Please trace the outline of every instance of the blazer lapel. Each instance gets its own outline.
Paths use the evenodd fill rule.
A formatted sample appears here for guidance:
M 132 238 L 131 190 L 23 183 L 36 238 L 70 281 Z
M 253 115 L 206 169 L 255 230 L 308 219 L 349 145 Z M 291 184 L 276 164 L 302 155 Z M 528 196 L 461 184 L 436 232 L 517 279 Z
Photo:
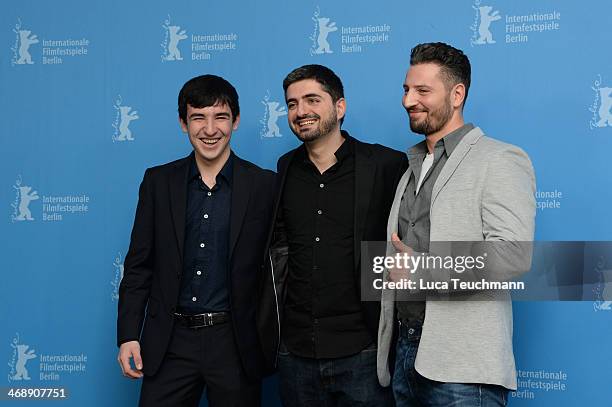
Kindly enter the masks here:
M 274 206 L 273 219 L 275 223 L 277 217 L 287 176 L 290 165 L 296 153 L 297 149 L 293 149 L 283 161 L 279 162 L 278 170 L 278 174 L 276 179 L 276 183 L 275 190 L 276 194 Z
M 174 170 L 169 177 L 170 206 L 177 243 L 179 249 L 181 264 L 183 257 L 183 253 L 185 225 L 187 190 L 187 179 L 189 171 L 189 164 L 193 154 L 176 163 Z M 179 269 L 182 270 L 182 263 Z
M 363 236 L 366 219 L 372 196 L 376 171 L 376 163 L 371 159 L 369 151 L 365 149 L 363 145 L 354 139 L 355 149 L 355 201 L 354 224 L 354 243 L 355 265 L 359 264 L 360 258 L 360 247 Z
M 432 190 L 431 205 L 432 205 L 440 192 L 447 183 L 451 177 L 472 147 L 484 133 L 477 126 L 464 136 L 451 155 L 438 176 Z
M 266 247 L 270 248 L 274 234 L 276 224 L 279 216 L 279 212 L 281 201 L 289 166 L 292 161 L 297 149 L 294 149 L 282 160 L 278 162 L 277 173 L 274 190 L 275 195 L 273 207 L 272 225 L 269 229 L 267 240 Z
M 241 228 L 246 212 L 251 193 L 251 184 L 249 181 L 247 169 L 243 165 L 241 159 L 234 155 L 231 207 L 230 211 L 230 226 L 229 249 L 229 258 L 231 259 Z
M 394 199 L 390 211 L 387 228 L 387 240 L 390 241 L 392 233 L 397 233 L 398 229 L 399 207 L 400 209 L 401 200 L 407 186 L 409 180 L 412 173 L 412 169 L 413 168 L 409 167 L 402 176 L 399 182 L 396 190 Z

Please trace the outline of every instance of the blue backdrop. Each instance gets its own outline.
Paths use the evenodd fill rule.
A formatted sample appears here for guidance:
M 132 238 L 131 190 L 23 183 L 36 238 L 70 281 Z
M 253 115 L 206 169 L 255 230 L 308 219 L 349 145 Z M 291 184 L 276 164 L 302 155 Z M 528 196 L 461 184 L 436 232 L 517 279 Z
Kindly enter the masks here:
M 84 406 L 135 405 L 140 384 L 123 378 L 116 361 L 115 330 L 117 292 L 137 200 L 137 190 L 145 168 L 188 155 L 191 146 L 177 124 L 177 93 L 187 79 L 207 72 L 222 75 L 238 88 L 242 111 L 241 125 L 231 141 L 236 153 L 264 167 L 274 168 L 278 156 L 299 144 L 287 126 L 281 81 L 291 69 L 309 62 L 330 66 L 344 80 L 348 109 L 344 128 L 357 138 L 403 150 L 422 139 L 409 131 L 407 116 L 401 105 L 402 87 L 411 48 L 419 42 L 444 41 L 464 50 L 473 62 L 472 86 L 464 115 L 491 136 L 523 147 L 534 161 L 538 186 L 537 240 L 611 240 L 612 219 L 608 214 L 611 199 L 609 155 L 612 145 L 612 58 L 610 51 L 612 3 L 605 1 L 562 2 L 555 0 L 490 0 L 373 2 L 364 0 L 325 2 L 302 1 L 230 2 L 197 1 L 101 2 L 66 1 L 25 1 L 6 3 L 0 15 L 0 109 L 1 113 L 0 198 L 6 215 L 1 227 L 3 283 L 1 287 L 0 355 L 7 361 L 5 387 L 65 387 L 70 395 L 65 405 Z M 511 406 L 610 406 L 612 350 L 611 270 L 606 258 L 597 267 L 597 301 L 515 303 L 515 345 L 520 389 L 511 396 Z M 278 405 L 275 378 L 266 382 L 265 405 Z

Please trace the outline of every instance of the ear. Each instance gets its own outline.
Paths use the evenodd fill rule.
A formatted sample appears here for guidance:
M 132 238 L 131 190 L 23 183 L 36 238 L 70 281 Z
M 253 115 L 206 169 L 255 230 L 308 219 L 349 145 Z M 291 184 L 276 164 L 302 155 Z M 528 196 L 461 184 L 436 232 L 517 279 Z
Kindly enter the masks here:
M 337 112 L 337 120 L 340 121 L 340 119 L 344 118 L 346 110 L 346 100 L 343 98 L 341 98 L 337 100 L 335 104 Z
M 240 121 L 240 115 L 237 115 L 234 120 L 232 124 L 232 127 L 233 131 L 236 131 L 238 128 Z
M 182 130 L 184 133 L 188 133 L 188 128 L 187 124 L 183 121 L 181 117 L 179 115 L 178 120 Z
M 454 108 L 460 108 L 462 105 L 465 99 L 465 93 L 466 89 L 464 84 L 463 83 L 459 83 L 454 86 L 451 92 L 451 102 Z

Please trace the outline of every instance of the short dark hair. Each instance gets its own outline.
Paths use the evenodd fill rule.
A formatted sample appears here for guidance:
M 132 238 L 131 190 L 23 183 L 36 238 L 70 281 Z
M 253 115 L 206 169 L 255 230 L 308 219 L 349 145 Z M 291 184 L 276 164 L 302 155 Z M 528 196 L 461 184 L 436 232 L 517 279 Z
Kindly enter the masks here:
M 309 79 L 312 79 L 318 82 L 322 87 L 331 97 L 334 103 L 344 97 L 344 90 L 343 85 L 339 77 L 330 69 L 324 66 L 315 64 L 310 64 L 299 67 L 290 72 L 283 81 L 283 88 L 285 93 L 290 85 L 296 82 Z
M 295 69 L 288 74 L 283 81 L 283 88 L 286 96 L 287 89 L 290 85 L 296 82 L 309 79 L 314 80 L 320 84 L 324 90 L 326 92 L 330 95 L 334 103 L 344 97 L 344 90 L 343 85 L 340 79 L 330 68 L 316 64 L 308 64 Z M 344 117 L 340 119 L 340 125 L 343 125 Z
M 465 96 L 463 105 L 467 99 L 468 93 L 471 82 L 471 66 L 468 58 L 462 51 L 442 42 L 437 42 L 433 43 L 425 43 L 417 45 L 411 50 L 410 61 L 410 65 L 416 65 L 426 63 L 433 63 L 440 66 L 443 80 L 449 88 L 457 84 L 462 83 L 465 87 Z
M 227 104 L 231 110 L 233 122 L 240 114 L 238 94 L 236 90 L 228 81 L 221 77 L 214 75 L 208 74 L 192 78 L 184 84 L 178 95 L 178 110 L 179 116 L 183 122 L 187 123 L 187 104 L 195 108 L 200 108 L 212 106 L 219 104 Z

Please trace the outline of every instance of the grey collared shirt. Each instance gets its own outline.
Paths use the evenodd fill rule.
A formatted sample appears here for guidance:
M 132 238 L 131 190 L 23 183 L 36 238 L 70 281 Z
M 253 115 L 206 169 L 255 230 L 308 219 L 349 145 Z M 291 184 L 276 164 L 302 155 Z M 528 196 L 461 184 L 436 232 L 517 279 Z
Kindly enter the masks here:
M 425 141 L 417 144 L 408 150 L 407 154 L 409 162 L 408 170 L 412 171 L 400 204 L 398 224 L 399 237 L 403 242 L 417 252 L 429 252 L 430 226 L 430 211 L 432 190 L 436 180 L 442 169 L 456 147 L 465 135 L 474 128 L 473 124 L 469 123 L 453 131 L 437 142 L 434 148 L 434 157 L 432 166 L 425 175 L 418 193 L 416 192 L 423 162 L 428 151 Z M 424 319 L 425 309 L 425 303 L 421 301 L 397 301 L 398 317 L 403 323 L 411 325 L 421 325 Z

